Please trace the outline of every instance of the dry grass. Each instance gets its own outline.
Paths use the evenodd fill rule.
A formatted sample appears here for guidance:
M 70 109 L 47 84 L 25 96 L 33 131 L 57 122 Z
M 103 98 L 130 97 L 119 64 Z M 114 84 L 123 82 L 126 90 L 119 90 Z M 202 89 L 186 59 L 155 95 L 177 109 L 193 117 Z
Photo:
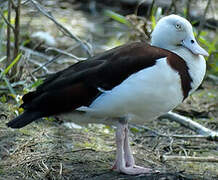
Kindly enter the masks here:
M 63 123 L 60 124 L 55 121 L 41 120 L 19 130 L 13 130 L 5 127 L 6 120 L 2 119 L 0 123 L 0 179 L 94 179 L 109 178 L 113 179 L 120 178 L 129 179 L 134 177 L 121 175 L 110 170 L 115 156 L 114 129 L 103 125 L 91 125 L 77 129 L 66 127 Z M 218 143 L 200 139 L 172 139 L 160 137 L 151 137 L 151 133 L 147 131 L 141 131 L 139 128 L 138 132 L 132 131 L 131 137 L 133 150 L 138 164 L 155 168 L 162 172 L 158 175 L 152 175 L 153 178 L 169 177 L 170 178 L 196 179 L 196 175 L 200 179 L 216 179 L 218 175 L 217 163 L 177 162 L 173 161 L 162 163 L 160 159 L 160 155 L 178 155 L 201 156 L 205 157 L 210 156 L 218 156 Z M 175 123 L 164 120 L 161 121 L 158 120 L 150 122 L 146 122 L 146 125 L 163 133 L 189 134 L 193 133 L 188 130 Z M 209 102 L 207 95 L 215 92 L 213 87 L 211 90 L 200 90 L 185 102 L 189 104 L 189 110 L 195 106 L 191 106 L 188 102 L 199 97 L 204 106 L 206 102 Z M 218 130 L 217 121 L 217 117 L 207 119 L 201 119 L 202 123 Z M 1 104 L 1 107 L 10 119 L 12 115 L 8 107 L 14 107 L 11 105 L 7 106 Z M 213 109 L 210 114 L 216 113 L 217 109 Z M 146 175 L 146 178 L 151 178 L 151 176 Z

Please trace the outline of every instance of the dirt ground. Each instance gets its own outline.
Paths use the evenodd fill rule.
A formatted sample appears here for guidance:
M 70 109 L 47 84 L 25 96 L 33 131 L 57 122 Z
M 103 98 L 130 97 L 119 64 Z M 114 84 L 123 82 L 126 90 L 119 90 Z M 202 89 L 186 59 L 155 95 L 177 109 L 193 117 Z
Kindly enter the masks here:
M 21 129 L 16 130 L 10 129 L 5 126 L 6 122 L 15 117 L 18 110 L 18 104 L 8 95 L 7 91 L 0 91 L 1 95 L 6 97 L 5 102 L 0 101 L 0 180 L 26 179 L 71 180 L 85 180 L 83 179 L 96 180 L 132 179 L 161 180 L 218 180 L 218 163 L 204 162 L 170 161 L 162 162 L 161 155 L 168 155 L 206 157 L 218 157 L 218 143 L 200 138 L 182 139 L 156 136 L 151 131 L 141 128 L 130 127 L 131 146 L 136 160 L 137 165 L 147 166 L 160 171 L 159 173 L 136 176 L 131 176 L 120 174 L 111 170 L 115 156 L 115 136 L 114 138 L 115 127 L 98 124 L 88 124 L 84 126 L 73 125 L 71 121 L 67 122 L 63 122 L 63 120 L 54 118 L 46 118 L 33 123 Z M 95 53 L 123 43 L 129 40 L 129 34 L 133 32 L 128 30 L 125 26 L 119 24 L 97 16 L 90 16 L 78 10 L 73 11 L 67 8 L 69 4 L 62 3 L 62 11 L 59 11 L 55 5 L 47 5 L 47 8 L 51 10 L 55 16 L 55 18 L 75 34 L 80 36 L 91 42 Z M 206 78 L 201 88 L 190 97 L 186 99 L 184 103 L 175 109 L 175 112 L 190 117 L 201 124 L 213 130 L 218 131 L 218 90 L 217 81 Z M 22 11 L 22 26 L 27 32 L 22 33 L 23 38 L 37 31 L 47 31 L 53 36 L 58 44 L 58 48 L 65 49 L 76 44 L 71 40 L 62 35 L 52 22 L 48 21 L 47 18 L 32 9 L 26 7 Z M 151 121 L 145 121 L 145 126 L 153 130 L 162 134 L 195 134 L 195 133 L 168 119 L 157 120 Z M 63 68 L 74 62 L 72 59 L 66 56 L 62 57 L 48 67 L 49 71 L 53 72 Z M 28 70 L 23 78 L 27 84 L 32 82 L 28 71 L 36 68 L 36 64 L 28 63 Z M 26 86 L 20 86 L 16 88 L 18 94 L 22 95 Z M 85 54 L 77 49 L 73 49 L 71 53 L 82 56 Z M 41 46 L 42 43 L 38 40 L 31 40 L 30 47 L 34 44 Z M 45 60 L 37 58 L 34 60 L 43 63 Z M 35 76 L 43 74 L 43 71 L 39 71 Z M 46 45 L 37 49 L 43 49 Z M 34 14 L 35 18 L 30 17 Z
M 218 172 L 217 163 L 176 161 L 162 162 L 160 157 L 163 155 L 176 155 L 180 156 L 184 155 L 202 157 L 218 156 L 218 146 L 217 142 L 208 141 L 208 140 L 195 138 L 191 139 L 179 139 L 154 136 L 151 132 L 141 129 L 130 128 L 131 132 L 131 143 L 133 151 L 137 164 L 152 167 L 161 173 L 142 176 L 129 176 L 110 171 L 115 157 L 115 146 L 114 127 L 110 127 L 104 125 L 90 124 L 86 126 L 73 126 L 59 121 L 41 120 L 30 125 L 22 129 L 16 130 L 9 129 L 4 125 L 8 121 L 2 117 L 0 123 L 0 175 L 0 179 L 90 179 L 94 180 L 99 179 L 145 179 L 143 178 L 152 179 L 218 179 Z M 218 97 L 217 88 L 210 83 L 205 82 L 204 89 L 199 90 L 189 98 L 176 110 L 185 112 L 191 116 L 193 112 L 199 112 L 199 116 L 204 115 L 204 117 L 195 118 L 195 120 L 208 127 L 214 130 L 218 130 L 217 117 L 218 110 L 215 107 Z M 160 133 L 171 134 L 195 134 L 174 122 L 167 120 L 156 120 L 151 122 L 145 121 L 145 126 L 150 128 Z M 10 120 L 14 115 L 9 109 L 16 105 L 10 104 L 1 104 L 0 108 Z

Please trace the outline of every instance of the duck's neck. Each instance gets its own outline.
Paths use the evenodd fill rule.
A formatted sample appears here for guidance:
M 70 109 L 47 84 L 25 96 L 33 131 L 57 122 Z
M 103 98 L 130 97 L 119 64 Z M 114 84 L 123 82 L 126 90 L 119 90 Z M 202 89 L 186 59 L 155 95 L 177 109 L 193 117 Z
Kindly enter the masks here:
M 206 69 L 206 63 L 204 57 L 201 55 L 195 55 L 188 50 L 189 49 L 182 47 L 180 47 L 173 50 L 170 50 L 182 58 L 186 63 L 189 69 L 188 70 L 190 75 L 192 79 L 191 88 L 192 86 L 192 88 L 189 94 L 191 93 L 198 88 L 201 83 L 202 82 L 205 75 Z

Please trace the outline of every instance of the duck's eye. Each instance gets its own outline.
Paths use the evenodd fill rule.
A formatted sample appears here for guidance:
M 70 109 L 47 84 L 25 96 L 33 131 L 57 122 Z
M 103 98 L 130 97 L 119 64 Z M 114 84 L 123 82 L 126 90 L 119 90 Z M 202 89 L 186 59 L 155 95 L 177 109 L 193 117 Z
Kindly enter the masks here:
M 182 28 L 183 27 L 179 24 L 177 24 L 175 25 L 176 29 L 181 30 Z

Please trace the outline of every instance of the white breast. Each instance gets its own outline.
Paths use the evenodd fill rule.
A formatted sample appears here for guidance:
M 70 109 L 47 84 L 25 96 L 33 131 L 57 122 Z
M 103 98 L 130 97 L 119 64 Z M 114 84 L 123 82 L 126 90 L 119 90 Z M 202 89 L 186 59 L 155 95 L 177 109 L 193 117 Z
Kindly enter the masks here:
M 183 98 L 183 94 L 181 88 L 181 82 L 179 74 L 168 65 L 165 58 L 158 60 L 154 66 L 144 69 L 132 75 L 124 81 L 119 85 L 114 88 L 110 91 L 106 91 L 95 100 L 86 110 L 93 115 L 98 116 L 117 117 L 121 117 L 130 115 L 143 117 L 144 120 L 154 118 L 175 108 L 178 104 L 182 102 Z
M 200 85 L 202 82 L 206 72 L 206 62 L 203 56 L 201 55 L 195 55 L 191 53 L 188 49 L 184 48 L 180 47 L 182 48 L 176 49 L 176 51 L 172 51 L 181 57 L 185 60 L 189 69 L 189 73 L 192 79 L 191 88 L 192 86 L 191 92 L 190 90 L 189 95 L 195 91 Z

